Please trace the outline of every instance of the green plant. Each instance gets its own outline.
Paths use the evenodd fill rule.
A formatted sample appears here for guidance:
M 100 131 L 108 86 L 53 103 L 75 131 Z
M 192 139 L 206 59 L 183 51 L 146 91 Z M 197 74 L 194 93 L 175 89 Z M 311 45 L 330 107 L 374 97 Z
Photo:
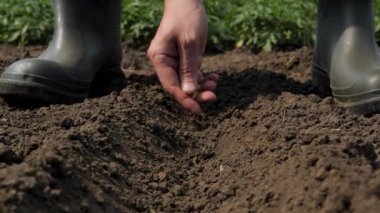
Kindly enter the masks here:
M 37 43 L 48 40 L 52 31 L 52 18 L 50 2 L 47 0 L 35 0 L 31 1 L 19 0 L 2 0 L 0 3 L 0 41 L 3 42 L 24 44 Z
M 135 47 L 146 46 L 150 41 L 153 37 L 158 26 L 162 15 L 163 7 L 163 0 L 153 0 L 149 1 L 145 0 L 123 0 L 122 20 L 121 25 L 123 37 L 127 43 L 131 46 Z
M 314 37 L 314 33 L 316 13 L 316 3 L 307 1 L 302 3 L 298 0 L 278 0 L 274 1 L 258 0 L 252 0 L 239 7 L 235 7 L 232 13 L 235 16 L 230 16 L 229 24 L 228 28 L 234 33 L 233 36 L 235 39 L 237 47 L 247 46 L 253 48 L 259 48 L 270 52 L 274 46 L 285 45 L 299 45 L 312 44 Z
M 316 14 L 317 14 L 316 0 L 308 1 L 292 0 L 206 0 L 205 5 L 208 15 L 210 24 L 208 49 L 215 49 L 220 51 L 236 47 L 244 47 L 269 51 L 276 47 L 312 45 L 315 40 Z M 24 45 L 31 44 L 47 44 L 51 37 L 53 28 L 52 13 L 49 0 L 0 0 L 0 43 L 12 43 Z M 129 46 L 146 48 L 153 37 L 161 19 L 163 8 L 163 0 L 123 0 L 123 6 L 121 27 L 124 40 Z M 380 40 L 380 18 L 376 16 L 376 37 Z M 380 0 L 374 0 L 377 15 L 380 11 Z

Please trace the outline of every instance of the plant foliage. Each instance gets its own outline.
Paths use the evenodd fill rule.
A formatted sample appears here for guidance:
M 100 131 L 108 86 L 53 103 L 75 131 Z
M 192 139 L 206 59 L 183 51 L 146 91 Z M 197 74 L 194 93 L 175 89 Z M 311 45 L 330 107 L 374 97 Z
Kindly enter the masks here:
M 209 48 L 219 50 L 237 47 L 247 47 L 253 49 L 261 49 L 268 51 L 280 46 L 293 46 L 312 45 L 315 40 L 316 14 L 317 14 L 316 0 L 308 1 L 292 0 L 205 0 L 205 5 L 208 13 L 210 25 L 209 42 Z M 23 45 L 30 44 L 46 44 L 51 38 L 53 27 L 53 16 L 49 0 L 0 0 L 0 43 L 14 43 Z M 146 47 L 155 33 L 161 19 L 163 8 L 163 0 L 123 0 L 122 20 L 121 24 L 124 41 L 135 47 Z M 380 19 L 376 17 L 376 35 L 380 39 Z M 376 11 L 380 11 L 380 0 L 375 0 Z

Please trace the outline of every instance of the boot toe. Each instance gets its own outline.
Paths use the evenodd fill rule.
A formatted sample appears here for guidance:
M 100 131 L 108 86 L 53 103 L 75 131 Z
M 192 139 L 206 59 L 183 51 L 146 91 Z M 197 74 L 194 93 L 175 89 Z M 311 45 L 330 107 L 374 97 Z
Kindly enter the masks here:
M 331 86 L 334 96 L 342 102 L 353 103 L 362 101 L 367 99 L 371 97 L 379 97 L 380 85 L 380 73 L 369 73 L 367 74 L 363 73 L 360 75 L 351 75 L 349 79 L 347 76 L 337 78 L 332 78 L 332 82 Z M 343 82 L 344 77 L 347 77 Z
M 351 81 L 345 81 L 345 83 L 339 82 L 340 79 L 332 79 L 332 84 L 331 86 L 333 94 L 337 103 L 342 106 L 352 110 L 361 114 L 371 114 L 380 112 L 380 74 L 377 70 L 373 72 L 367 72 L 369 73 L 362 72 L 356 75 L 351 76 Z

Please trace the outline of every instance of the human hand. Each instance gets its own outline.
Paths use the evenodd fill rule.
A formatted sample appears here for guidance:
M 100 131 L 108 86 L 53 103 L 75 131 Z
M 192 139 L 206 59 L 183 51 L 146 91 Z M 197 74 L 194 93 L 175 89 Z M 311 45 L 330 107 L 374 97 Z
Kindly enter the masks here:
M 208 29 L 207 17 L 202 0 L 165 0 L 165 10 L 162 20 L 155 37 L 152 41 L 148 51 L 148 55 L 153 64 L 159 79 L 164 89 L 180 104 L 187 110 L 196 115 L 202 115 L 201 103 L 207 103 L 215 101 L 217 98 L 214 92 L 217 86 L 218 75 L 212 74 L 205 76 L 200 72 L 203 54 L 206 46 Z

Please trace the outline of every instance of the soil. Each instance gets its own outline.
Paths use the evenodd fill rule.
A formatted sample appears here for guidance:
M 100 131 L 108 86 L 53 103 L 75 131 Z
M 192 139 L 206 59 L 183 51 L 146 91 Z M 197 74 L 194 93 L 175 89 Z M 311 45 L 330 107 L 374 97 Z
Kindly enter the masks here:
M 205 116 L 201 118 L 194 117 L 183 111 L 162 89 L 143 53 L 125 49 L 124 69 L 128 77 L 128 86 L 120 92 L 70 105 L 53 105 L 36 108 L 11 106 L 0 98 L 0 212 L 334 212 L 380 212 L 380 115 L 364 116 L 353 114 L 335 105 L 331 94 L 320 92 L 310 84 L 310 71 L 312 52 L 308 47 L 285 52 L 251 54 L 243 51 L 236 51 L 205 57 L 204 72 L 215 72 L 221 75 L 216 103 L 204 106 Z M 2 45 L 0 49 L 0 71 L 18 59 L 37 56 L 45 47 L 17 47 Z

